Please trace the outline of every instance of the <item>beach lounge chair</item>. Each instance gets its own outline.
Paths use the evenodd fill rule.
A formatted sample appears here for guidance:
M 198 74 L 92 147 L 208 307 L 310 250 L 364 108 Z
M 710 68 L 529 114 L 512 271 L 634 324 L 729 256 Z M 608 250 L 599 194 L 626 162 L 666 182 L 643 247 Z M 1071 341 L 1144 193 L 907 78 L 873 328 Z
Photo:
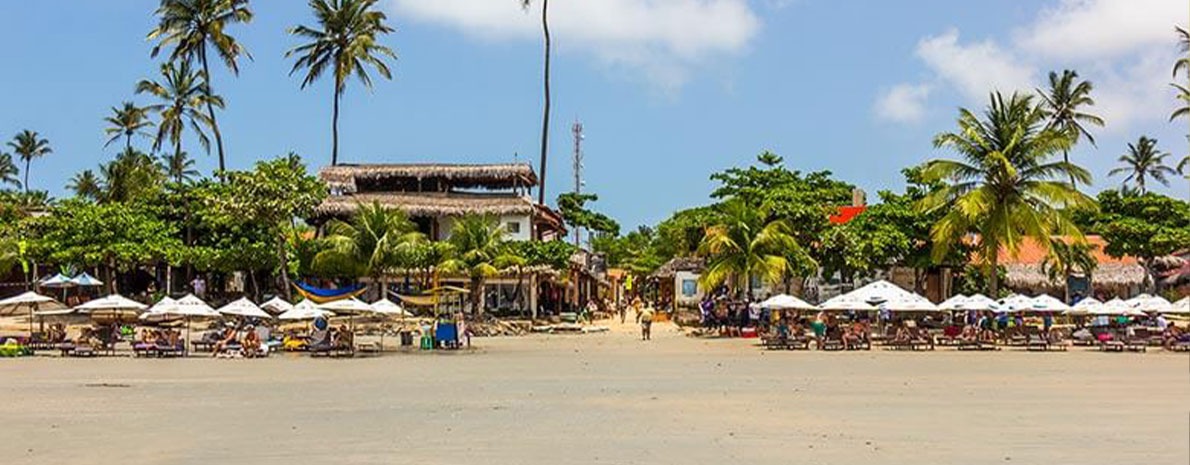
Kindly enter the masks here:
M 841 351 L 845 349 L 845 346 L 842 338 L 837 335 L 828 335 L 823 338 L 821 350 L 826 351 Z
M 133 346 L 134 357 L 139 358 L 145 358 L 158 356 L 156 345 L 137 342 Z
M 994 343 L 983 341 L 976 339 L 960 339 L 956 348 L 960 351 L 997 351 L 1000 349 Z
M 963 330 L 963 326 L 951 325 L 943 328 L 943 333 L 936 338 L 936 344 L 942 346 L 954 346 L 959 344 L 959 338 Z
M 916 351 L 931 351 L 935 349 L 935 342 L 933 336 L 931 336 L 927 330 L 923 328 L 913 332 L 910 341 L 910 349 Z
M 1146 333 L 1144 336 L 1138 334 L 1136 335 L 1126 337 L 1124 341 L 1124 350 L 1132 352 L 1146 352 L 1148 345 L 1148 337 Z

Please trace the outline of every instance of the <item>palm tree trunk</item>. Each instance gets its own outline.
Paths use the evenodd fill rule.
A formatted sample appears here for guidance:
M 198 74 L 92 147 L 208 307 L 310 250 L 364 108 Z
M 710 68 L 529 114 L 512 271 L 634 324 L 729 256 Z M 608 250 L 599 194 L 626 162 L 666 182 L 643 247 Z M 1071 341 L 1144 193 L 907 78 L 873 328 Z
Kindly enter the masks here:
M 126 150 L 131 150 L 131 138 L 132 134 L 130 133 L 126 133 Z
M 283 233 L 278 241 L 278 257 L 280 265 L 280 271 L 282 280 L 283 292 L 286 296 L 287 300 L 291 300 L 292 296 L 290 294 L 290 280 L 288 274 L 288 265 L 287 254 L 285 253 L 284 244 L 285 239 Z
M 542 23 L 545 47 L 544 68 L 544 101 L 543 118 L 541 139 L 540 168 L 539 204 L 545 205 L 546 188 L 548 143 L 548 137 L 551 103 L 550 81 L 551 47 L 551 37 L 548 22 L 548 0 L 543 0 Z
M 30 191 L 29 182 L 29 173 L 31 165 L 31 161 L 32 157 L 29 157 L 25 159 L 26 164 L 24 172 L 24 186 L 25 192 L 27 195 Z
M 1064 161 L 1068 166 L 1070 164 L 1069 155 L 1069 151 L 1064 149 L 1063 153 Z M 1075 178 L 1072 172 L 1070 175 L 1071 187 L 1075 187 L 1077 186 Z
M 998 247 L 994 247 L 989 260 L 988 281 L 989 297 L 996 300 L 998 297 L 999 286 L 998 267 Z
M 334 94 L 332 132 L 332 166 L 336 166 L 338 161 L 339 134 L 338 133 L 338 126 L 341 91 L 341 84 L 337 80 Z
M 221 134 L 217 122 L 211 99 L 213 92 L 206 51 L 205 43 L 200 49 L 200 57 L 204 72 L 205 92 L 207 99 L 207 105 L 208 115 L 211 121 L 212 129 L 216 139 L 220 174 L 221 179 L 226 168 L 224 150 Z

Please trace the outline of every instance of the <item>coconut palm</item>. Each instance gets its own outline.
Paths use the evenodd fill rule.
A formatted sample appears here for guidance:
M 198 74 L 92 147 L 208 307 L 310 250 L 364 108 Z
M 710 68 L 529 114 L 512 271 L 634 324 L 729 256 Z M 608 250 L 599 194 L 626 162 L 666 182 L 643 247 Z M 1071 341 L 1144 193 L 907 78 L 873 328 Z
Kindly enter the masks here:
M 488 278 L 499 274 L 501 265 L 505 264 L 507 251 L 504 245 L 507 232 L 494 217 L 468 215 L 455 220 L 448 241 L 453 247 L 454 256 L 439 267 L 445 270 L 462 272 L 468 275 L 472 308 L 475 313 L 482 313 L 483 307 L 482 299 L 484 286 Z
M 1178 59 L 1175 63 L 1173 70 L 1173 76 L 1176 78 L 1179 72 L 1184 71 L 1190 72 L 1190 31 L 1179 26 L 1175 26 L 1175 31 L 1178 37 L 1178 42 L 1180 54 Z
M 392 50 L 378 43 L 379 35 L 390 33 L 395 30 L 384 23 L 387 15 L 376 9 L 377 0 L 310 0 L 309 5 L 315 15 L 318 26 L 312 27 L 300 25 L 290 29 L 289 33 L 310 41 L 286 52 L 286 57 L 298 56 L 291 70 L 291 75 L 301 69 L 307 70 L 300 87 L 305 88 L 319 78 L 328 67 L 333 67 L 334 82 L 332 128 L 332 165 L 337 165 L 339 143 L 338 128 L 340 100 L 348 79 L 354 75 L 368 88 L 372 88 L 372 81 L 365 67 L 369 66 L 386 79 L 391 79 L 391 72 L 383 57 L 397 58 Z
M 8 145 L 25 164 L 23 185 L 27 194 L 30 190 L 29 178 L 31 163 L 34 159 L 40 158 L 52 153 L 52 149 L 49 144 L 48 140 L 41 138 L 37 132 L 28 130 L 25 130 L 15 135 L 12 141 L 8 142 Z
M 166 175 L 162 168 L 152 156 L 130 148 L 117 155 L 115 160 L 100 166 L 100 172 L 104 188 L 100 199 L 109 202 L 125 202 L 140 198 L 158 189 L 165 182 Z
M 179 64 L 167 63 L 160 66 L 161 81 L 142 80 L 138 83 L 136 89 L 137 94 L 146 93 L 156 97 L 162 102 L 145 108 L 150 111 L 156 112 L 159 120 L 152 150 L 157 153 L 167 140 L 172 146 L 175 157 L 182 152 L 182 144 L 183 134 L 188 126 L 194 133 L 205 150 L 209 153 L 210 143 L 204 128 L 213 128 L 213 121 L 201 110 L 205 106 L 212 106 L 223 108 L 225 102 L 218 96 L 210 95 L 201 77 L 201 73 L 193 71 L 189 63 L 183 62 Z
M 1041 270 L 1049 278 L 1051 282 L 1061 280 L 1063 284 L 1065 302 L 1070 302 L 1070 289 L 1068 283 L 1070 277 L 1081 273 L 1089 278 L 1098 265 L 1098 261 L 1094 254 L 1098 246 L 1083 240 L 1075 240 L 1069 241 L 1059 238 L 1051 238 L 1049 242 L 1049 251 L 1041 264 Z
M 1156 148 L 1156 140 L 1142 135 L 1136 143 L 1128 143 L 1128 153 L 1117 158 L 1124 166 L 1113 169 L 1109 172 L 1110 177 L 1120 174 L 1127 174 L 1124 180 L 1125 184 L 1133 182 L 1141 194 L 1147 192 L 1146 185 L 1146 179 L 1153 179 L 1168 187 L 1169 183 L 1167 176 L 1176 174 L 1176 170 L 1166 165 L 1165 159 L 1169 157 L 1170 153 L 1161 151 Z
M 188 158 L 188 154 L 183 151 L 168 155 L 164 155 L 161 160 L 167 176 L 170 180 L 178 184 L 183 184 L 191 181 L 200 174 L 194 167 L 195 163 L 194 160 Z
M 403 242 L 421 240 L 421 236 L 416 227 L 402 211 L 383 206 L 377 202 L 360 205 L 350 222 L 334 221 L 329 224 L 327 240 L 329 248 L 315 256 L 315 268 L 325 268 L 328 263 L 354 263 L 355 274 L 372 278 L 374 282 L 380 282 L 383 277 L 397 265 L 397 250 Z
M 541 19 L 544 41 L 544 62 L 543 83 L 544 91 L 543 116 L 541 138 L 539 174 L 540 179 L 539 194 L 539 203 L 545 205 L 548 145 L 551 104 L 551 93 L 550 89 L 551 77 L 551 50 L 552 44 L 548 18 L 549 0 L 542 0 L 542 14 Z M 520 0 L 522 8 L 527 9 L 531 6 L 533 0 Z
M 20 172 L 13 160 L 12 155 L 8 153 L 0 153 L 0 185 L 10 185 L 18 189 L 21 187 L 21 183 L 19 179 L 19 174 Z
M 1048 247 L 1050 236 L 1057 235 L 1079 238 L 1081 233 L 1070 217 L 1069 207 L 1094 207 L 1094 201 L 1065 180 L 1072 177 L 1078 182 L 1089 183 L 1090 175 L 1087 170 L 1065 161 L 1050 160 L 1071 145 L 1067 132 L 1046 125 L 1046 112 L 1037 107 L 1030 96 L 1014 94 L 1006 101 L 1000 93 L 994 93 L 982 119 L 968 109 L 961 109 L 958 121 L 959 132 L 937 134 L 933 142 L 936 148 L 951 148 L 960 155 L 956 160 L 938 159 L 927 162 L 923 175 L 928 182 L 940 182 L 942 187 L 922 199 L 917 206 L 923 212 L 946 211 L 943 217 L 931 228 L 931 238 L 934 242 L 932 254 L 935 261 L 941 261 L 953 247 L 970 240 L 970 233 L 978 234 L 977 249 L 988 280 L 988 295 L 999 295 L 998 264 L 1002 248 L 1015 256 L 1024 238 L 1030 238 Z
M 112 115 L 103 119 L 110 125 L 104 131 L 111 137 L 104 146 L 108 146 L 122 137 L 126 138 L 126 148 L 131 148 L 131 139 L 134 135 L 149 136 L 149 134 L 144 130 L 154 125 L 148 118 L 150 109 L 142 107 L 137 107 L 133 102 L 124 102 L 122 107 L 112 107 Z
M 94 201 L 99 200 L 102 194 L 103 188 L 99 179 L 92 170 L 88 169 L 80 172 L 71 178 L 66 188 L 74 193 L 76 197 L 82 198 Z
M 1059 130 L 1069 136 L 1073 147 L 1083 136 L 1094 146 L 1096 141 L 1085 125 L 1105 126 L 1103 119 L 1095 115 L 1083 111 L 1083 107 L 1093 106 L 1095 102 L 1090 95 L 1093 89 L 1092 83 L 1088 81 L 1080 81 L 1077 72 L 1065 69 L 1060 76 L 1057 72 L 1049 72 L 1049 91 L 1036 90 L 1042 99 L 1041 106 L 1048 118 L 1047 127 Z M 1069 164 L 1069 148 L 1063 150 L 1063 160 Z M 1075 184 L 1075 179 L 1070 177 L 1071 184 Z
M 232 24 L 252 22 L 253 14 L 248 5 L 248 0 L 162 0 L 156 12 L 159 23 L 148 35 L 147 39 L 159 41 L 152 51 L 151 56 L 156 57 L 164 47 L 173 47 L 169 57 L 171 62 L 191 63 L 197 60 L 201 65 L 203 71 L 201 75 L 205 85 L 200 88 L 206 95 L 207 116 L 216 141 L 220 173 L 226 170 L 223 142 L 215 114 L 216 100 L 214 96 L 208 57 L 208 48 L 213 50 L 233 74 L 238 75 L 239 70 L 237 61 L 241 56 L 252 57 L 233 36 L 226 34 L 227 27 Z
M 753 298 L 752 277 L 758 277 L 769 283 L 778 283 L 790 268 L 789 257 L 797 254 L 800 248 L 793 236 L 789 225 L 783 220 L 769 220 L 769 209 L 764 207 L 754 207 L 739 198 L 733 198 L 722 204 L 719 222 L 707 229 L 699 247 L 699 253 L 707 258 L 707 268 L 701 279 L 704 286 L 713 287 L 731 279 L 734 288 L 742 279 L 749 299 Z

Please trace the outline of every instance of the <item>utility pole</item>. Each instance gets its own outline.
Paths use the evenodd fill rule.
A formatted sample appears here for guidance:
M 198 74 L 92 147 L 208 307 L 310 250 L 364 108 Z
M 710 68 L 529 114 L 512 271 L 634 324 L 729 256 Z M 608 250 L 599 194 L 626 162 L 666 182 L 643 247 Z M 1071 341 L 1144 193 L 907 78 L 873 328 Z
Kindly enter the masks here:
M 581 194 L 583 185 L 582 177 L 583 161 L 582 142 L 584 138 L 583 132 L 584 128 L 581 122 L 576 119 L 572 127 L 572 132 L 574 136 L 573 168 L 574 178 L 574 194 Z M 581 246 L 581 228 L 575 226 L 575 246 Z

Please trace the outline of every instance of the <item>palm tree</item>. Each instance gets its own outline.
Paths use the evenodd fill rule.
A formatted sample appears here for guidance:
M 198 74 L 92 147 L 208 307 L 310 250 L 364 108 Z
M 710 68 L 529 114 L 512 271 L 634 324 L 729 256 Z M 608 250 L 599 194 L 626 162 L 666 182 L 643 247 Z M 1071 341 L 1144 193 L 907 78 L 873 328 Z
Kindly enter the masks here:
M 505 236 L 507 232 L 494 217 L 468 215 L 457 219 L 451 229 L 451 234 L 448 240 L 453 247 L 455 256 L 440 266 L 445 270 L 466 272 L 470 280 L 470 293 L 472 308 L 475 313 L 482 313 L 484 305 L 482 301 L 483 291 L 487 278 L 498 275 L 500 267 L 506 260 Z
M 1065 302 L 1070 303 L 1069 277 L 1079 274 L 1086 275 L 1090 280 L 1090 276 L 1098 266 L 1098 261 L 1094 254 L 1097 246 L 1084 240 L 1067 241 L 1060 238 L 1051 238 L 1049 242 L 1049 252 L 1041 264 L 1041 270 L 1052 282 L 1061 279 L 1063 283 Z
M 191 181 L 200 174 L 194 167 L 195 163 L 194 160 L 188 158 L 187 152 L 177 152 L 171 155 L 166 155 L 162 157 L 162 163 L 168 178 L 178 184 L 183 184 Z
M 350 222 L 334 221 L 328 225 L 328 234 L 327 241 L 329 248 L 316 256 L 315 262 L 330 263 L 355 263 L 359 274 L 372 278 L 374 282 L 381 283 L 384 290 L 382 278 L 397 265 L 397 250 L 403 242 L 421 240 L 421 236 L 416 227 L 402 211 L 383 206 L 377 202 L 360 205 Z
M 11 154 L 0 152 L 0 185 L 10 185 L 19 189 L 21 186 L 19 175 L 20 171 L 14 162 Z
M 1179 26 L 1175 26 L 1175 31 L 1178 37 L 1178 42 L 1180 53 L 1179 59 L 1175 63 L 1173 70 L 1173 75 L 1175 79 L 1180 71 L 1186 71 L 1190 74 L 1190 31 Z
M 547 166 L 548 143 L 551 103 L 551 93 L 550 89 L 551 75 L 551 51 L 552 43 L 548 20 L 549 0 L 542 0 L 542 14 L 541 19 L 544 41 L 544 63 L 543 82 L 544 90 L 543 117 L 541 138 L 539 175 L 540 179 L 539 194 L 539 204 L 545 205 Z M 533 0 L 520 0 L 522 8 L 528 9 Z
M 338 128 L 340 100 L 348 79 L 354 75 L 368 88 L 373 86 L 364 65 L 370 66 L 387 79 L 391 79 L 391 71 L 382 58 L 386 56 L 395 59 L 396 55 L 392 50 L 378 43 L 378 36 L 395 31 L 384 23 L 387 15 L 375 9 L 377 0 L 310 0 L 309 5 L 318 21 L 318 27 L 296 26 L 288 32 L 310 41 L 286 52 L 286 57 L 299 55 L 290 72 L 291 76 L 300 69 L 307 69 L 301 85 L 303 89 L 319 78 L 328 66 L 333 67 L 334 80 L 332 130 L 332 166 L 337 165 L 339 143 Z
M 166 175 L 162 168 L 152 156 L 130 148 L 122 152 L 113 161 L 100 166 L 100 174 L 103 179 L 104 188 L 100 200 L 111 202 L 127 202 L 141 197 L 159 188 L 164 182 Z
M 124 102 L 122 107 L 112 107 L 112 116 L 103 118 L 110 126 L 104 131 L 112 137 L 105 143 L 105 148 L 123 136 L 126 140 L 126 148 L 131 148 L 131 138 L 135 135 L 149 136 L 144 130 L 154 125 L 148 118 L 149 108 L 137 107 L 133 102 Z
M 103 192 L 103 188 L 99 179 L 92 170 L 88 169 L 82 171 L 74 176 L 69 182 L 67 189 L 73 192 L 76 197 L 82 198 L 94 201 L 99 200 Z
M 1081 233 L 1070 217 L 1070 207 L 1093 207 L 1095 202 L 1064 179 L 1072 177 L 1078 182 L 1089 183 L 1091 175 L 1085 169 L 1064 161 L 1050 161 L 1051 158 L 1071 145 L 1069 134 L 1046 125 L 1046 112 L 1035 105 L 1029 95 L 1013 94 L 1007 102 L 1000 93 L 994 93 L 983 120 L 968 109 L 961 109 L 958 121 L 959 132 L 937 134 L 934 140 L 935 147 L 954 149 L 960 157 L 956 160 L 936 159 L 927 163 L 922 176 L 929 182 L 942 182 L 942 187 L 923 198 L 917 206 L 923 212 L 946 211 L 931 230 L 933 260 L 941 261 L 954 246 L 970 240 L 971 232 L 979 235 L 977 246 L 988 280 L 988 295 L 999 295 L 998 264 L 1002 248 L 1015 255 L 1026 236 L 1048 247 L 1052 235 L 1081 237 Z
M 136 92 L 150 94 L 160 99 L 162 103 L 148 106 L 146 110 L 157 112 L 159 120 L 152 150 L 156 153 L 167 140 L 172 144 L 175 157 L 182 152 L 182 136 L 187 126 L 194 132 L 203 148 L 209 153 L 210 142 L 203 128 L 213 128 L 213 121 L 201 111 L 204 106 L 213 106 L 223 108 L 224 103 L 221 97 L 210 94 L 205 83 L 201 79 L 201 73 L 192 71 L 189 63 L 183 62 L 177 65 L 169 62 L 161 65 L 160 72 L 162 77 L 161 81 L 142 80 L 137 84 Z
M 769 220 L 769 209 L 764 207 L 753 207 L 740 198 L 733 198 L 722 204 L 719 223 L 707 229 L 699 247 L 699 253 L 707 257 L 707 270 L 702 276 L 702 285 L 712 287 L 733 279 L 733 288 L 742 279 L 749 299 L 753 299 L 752 276 L 758 277 L 769 283 L 778 283 L 790 268 L 789 257 L 795 254 L 800 248 L 793 236 L 790 228 L 784 220 Z
M 238 75 L 238 58 L 242 55 L 251 59 L 251 55 L 236 39 L 225 32 L 228 25 L 251 22 L 253 15 L 248 6 L 248 0 L 162 0 L 155 14 L 159 17 L 159 23 L 147 36 L 148 40 L 160 40 L 150 55 L 155 58 L 163 47 L 173 46 L 169 61 L 188 63 L 198 60 L 202 67 L 202 77 L 205 85 L 201 87 L 206 96 L 207 116 L 216 139 L 220 173 L 226 170 L 224 147 L 214 110 L 216 106 L 208 60 L 208 44 L 233 74 Z
M 1165 164 L 1165 160 L 1171 153 L 1161 151 L 1156 148 L 1156 140 L 1142 135 L 1136 143 L 1128 143 L 1128 153 L 1117 158 L 1124 166 L 1113 169 L 1109 172 L 1109 176 L 1114 176 L 1118 174 L 1128 174 L 1123 183 L 1134 182 L 1142 195 L 1146 192 L 1146 179 L 1151 178 L 1168 187 L 1169 183 L 1167 176 L 1176 174 L 1175 170 Z
M 1094 147 L 1096 141 L 1083 124 L 1089 124 L 1103 127 L 1104 123 L 1102 118 L 1082 111 L 1082 107 L 1094 106 L 1095 102 L 1090 96 L 1094 86 L 1088 81 L 1079 81 L 1077 72 L 1065 69 L 1060 76 L 1057 72 L 1049 72 L 1049 91 L 1036 90 L 1042 99 L 1041 106 L 1049 119 L 1047 127 L 1061 131 L 1069 136 L 1073 147 L 1081 137 L 1085 137 Z M 1069 164 L 1069 149 L 1063 149 L 1063 160 Z M 1071 185 L 1075 184 L 1075 179 L 1070 177 Z
M 32 159 L 40 158 L 53 152 L 49 144 L 48 140 L 41 138 L 37 132 L 28 130 L 24 130 L 14 136 L 13 140 L 7 143 L 25 164 L 23 185 L 27 194 L 30 191 L 29 176 Z

